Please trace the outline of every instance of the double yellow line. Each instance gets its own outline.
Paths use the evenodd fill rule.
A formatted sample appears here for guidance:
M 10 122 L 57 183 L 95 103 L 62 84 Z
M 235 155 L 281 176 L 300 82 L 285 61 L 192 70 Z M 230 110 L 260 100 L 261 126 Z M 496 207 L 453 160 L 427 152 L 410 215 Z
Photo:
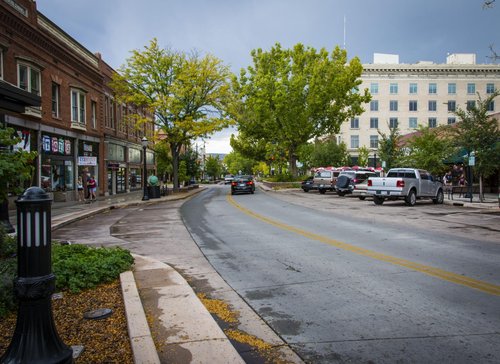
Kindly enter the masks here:
M 361 255 L 400 266 L 432 276 L 447 281 L 458 284 L 481 291 L 488 294 L 500 296 L 500 286 L 492 284 L 429 266 L 403 259 L 380 253 L 367 249 L 362 248 L 336 240 L 282 223 L 259 214 L 240 205 L 233 199 L 231 195 L 227 195 L 227 199 L 229 203 L 244 213 L 269 224 L 284 230 L 289 231 L 313 240 L 319 241 L 338 248 Z

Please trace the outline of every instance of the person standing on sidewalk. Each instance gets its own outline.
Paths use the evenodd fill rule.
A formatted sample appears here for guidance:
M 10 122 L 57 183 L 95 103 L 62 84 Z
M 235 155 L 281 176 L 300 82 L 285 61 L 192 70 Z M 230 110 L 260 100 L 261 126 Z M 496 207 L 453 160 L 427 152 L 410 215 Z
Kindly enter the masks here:
M 90 202 L 95 201 L 96 199 L 96 193 L 97 183 L 93 175 L 91 175 L 91 176 L 87 182 L 87 184 L 89 191 L 89 195 Z
M 78 195 L 78 201 L 81 202 L 85 202 L 84 189 L 83 184 L 82 177 L 78 177 L 77 185 Z

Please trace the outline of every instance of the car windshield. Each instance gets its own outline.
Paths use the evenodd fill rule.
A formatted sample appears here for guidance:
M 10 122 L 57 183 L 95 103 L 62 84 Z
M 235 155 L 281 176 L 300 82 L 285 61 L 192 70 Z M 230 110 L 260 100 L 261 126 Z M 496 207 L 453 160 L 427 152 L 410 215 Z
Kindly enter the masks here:
M 331 172 L 329 171 L 321 171 L 316 173 L 315 177 L 324 178 L 330 178 L 331 176 Z

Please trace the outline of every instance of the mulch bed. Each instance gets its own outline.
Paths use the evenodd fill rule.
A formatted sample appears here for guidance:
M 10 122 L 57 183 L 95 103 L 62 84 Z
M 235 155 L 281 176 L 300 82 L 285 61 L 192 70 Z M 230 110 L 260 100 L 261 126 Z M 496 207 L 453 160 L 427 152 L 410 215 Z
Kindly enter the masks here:
M 78 294 L 63 293 L 63 297 L 52 301 L 54 318 L 58 332 L 63 342 L 67 345 L 84 345 L 84 350 L 75 363 L 79 364 L 88 363 L 134 363 L 127 328 L 127 324 L 119 279 L 112 283 L 100 286 L 95 289 L 85 291 Z M 12 314 L 0 321 L 0 356 L 5 352 L 10 343 L 16 323 L 16 314 Z M 108 308 L 113 310 L 112 316 L 99 320 L 89 320 L 83 318 L 83 313 L 101 308 Z

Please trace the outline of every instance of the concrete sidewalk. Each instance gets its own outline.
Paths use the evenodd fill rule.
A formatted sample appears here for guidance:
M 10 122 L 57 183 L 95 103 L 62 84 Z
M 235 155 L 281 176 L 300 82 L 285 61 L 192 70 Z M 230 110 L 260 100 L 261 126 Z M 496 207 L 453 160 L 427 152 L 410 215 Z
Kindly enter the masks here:
M 154 319 L 166 322 L 172 333 L 168 335 L 168 362 L 177 363 L 244 363 L 244 361 L 185 279 L 172 267 L 155 259 L 134 255 L 135 261 L 133 271 L 122 273 L 120 277 L 130 340 L 135 363 L 160 363 L 160 357 L 154 343 L 144 309 L 144 302 L 148 303 L 148 298 L 140 297 L 139 291 L 148 296 L 154 296 L 158 303 L 159 309 Z M 90 203 L 74 202 L 53 202 L 52 207 L 52 231 L 79 220 L 114 209 L 132 206 L 149 205 L 189 198 L 205 189 L 201 187 L 142 202 L 142 191 L 106 197 L 99 197 L 97 201 Z M 12 209 L 9 213 L 12 225 L 16 227 L 16 211 Z

